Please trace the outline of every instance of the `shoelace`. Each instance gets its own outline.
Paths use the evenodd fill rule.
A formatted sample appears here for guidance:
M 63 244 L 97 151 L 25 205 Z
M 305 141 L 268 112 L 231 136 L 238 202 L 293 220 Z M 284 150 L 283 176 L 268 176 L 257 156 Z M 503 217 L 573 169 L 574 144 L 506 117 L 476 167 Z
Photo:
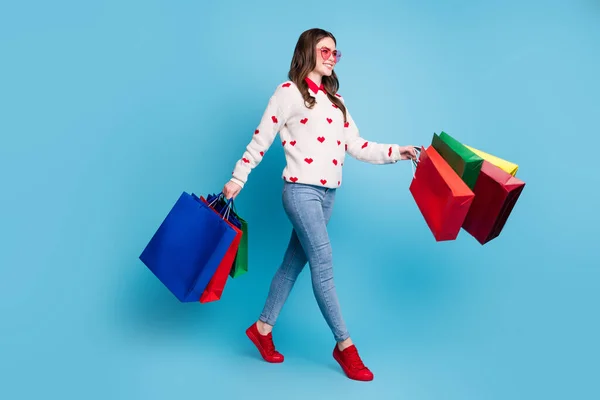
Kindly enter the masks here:
M 268 355 L 272 355 L 276 352 L 274 344 L 272 338 L 271 334 L 268 335 L 261 338 L 261 343 L 263 347 Z
M 346 358 L 348 362 L 352 368 L 361 370 L 366 368 L 359 355 L 356 349 L 355 348 L 351 348 L 346 350 Z

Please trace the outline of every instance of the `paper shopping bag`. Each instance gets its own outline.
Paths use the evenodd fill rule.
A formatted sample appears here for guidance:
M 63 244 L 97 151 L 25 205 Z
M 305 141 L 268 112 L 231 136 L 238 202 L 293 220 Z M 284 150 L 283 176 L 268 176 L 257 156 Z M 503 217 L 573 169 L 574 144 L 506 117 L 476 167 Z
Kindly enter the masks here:
M 467 145 L 464 145 L 469 149 L 483 159 L 500 168 L 515 177 L 518 170 L 518 165 L 490 154 L 474 148 Z
M 499 236 L 525 186 L 524 182 L 489 162 L 484 160 L 479 177 L 474 189 L 475 197 L 463 225 L 464 229 L 482 245 Z
M 249 271 L 248 270 L 248 224 L 238 213 L 233 202 L 232 203 L 233 206 L 229 214 L 228 219 L 231 222 L 237 227 L 242 230 L 242 237 L 230 272 L 230 276 L 234 278 L 238 277 Z M 214 209 L 221 210 L 227 205 L 224 197 L 219 195 L 212 194 L 207 197 L 207 201 L 212 204 Z
M 436 150 L 462 179 L 470 189 L 473 189 L 480 172 L 483 159 L 451 136 L 444 132 L 438 134 L 434 134 L 432 141 L 432 145 Z
M 205 289 L 199 300 L 201 303 L 205 303 L 220 300 L 226 285 L 233 262 L 237 252 L 242 235 L 242 231 L 236 227 L 229 221 L 226 222 L 236 231 L 236 236 L 227 251 L 225 255 Z M 213 202 L 209 204 L 204 197 L 200 197 L 200 201 L 210 206 L 217 215 L 223 215 L 226 221 L 230 209 L 224 208 L 219 211 L 212 206 Z
M 474 193 L 434 148 L 432 145 L 426 149 L 422 148 L 420 152 L 417 168 L 409 189 L 428 226 L 432 232 L 436 241 L 442 241 L 455 240 L 459 233 L 474 197 Z
M 165 286 L 182 302 L 195 302 L 199 300 L 207 285 L 236 237 L 237 233 L 233 227 L 205 204 L 197 201 L 190 194 L 183 192 L 140 255 L 140 259 Z
M 234 262 L 230 271 L 230 275 L 232 278 L 236 278 L 248 272 L 248 226 L 247 222 L 238 215 L 237 219 L 238 218 L 241 224 L 242 236 Z
M 232 198 L 231 201 L 227 200 L 222 192 L 218 194 L 211 194 L 207 195 L 206 200 L 210 205 L 214 209 L 221 214 L 227 213 L 227 220 L 239 229 L 241 229 L 242 225 L 235 211 L 235 206 Z

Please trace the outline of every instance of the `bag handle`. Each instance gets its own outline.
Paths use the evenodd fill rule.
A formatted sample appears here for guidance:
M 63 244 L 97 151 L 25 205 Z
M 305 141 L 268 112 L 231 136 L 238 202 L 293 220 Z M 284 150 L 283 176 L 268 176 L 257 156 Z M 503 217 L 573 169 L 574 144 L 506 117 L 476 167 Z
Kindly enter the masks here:
M 229 198 L 231 199 L 228 199 L 224 208 L 224 212 L 222 211 L 224 213 L 219 212 L 219 213 L 223 218 L 224 219 L 228 220 L 231 209 L 233 205 L 233 198 Z M 209 206 L 212 208 L 220 199 L 225 198 L 224 193 L 220 192 L 210 204 L 209 202 Z
M 411 160 L 411 168 L 413 172 L 413 178 L 415 178 L 416 169 L 418 166 L 418 159 L 420 155 L 421 149 L 420 151 L 420 147 L 416 146 L 413 146 L 413 147 L 417 154 L 417 159 L 415 160 Z
M 230 202 L 231 202 L 231 209 L 236 215 L 237 213 L 237 211 L 233 197 L 227 201 Z M 223 192 L 220 192 L 217 196 L 216 200 L 218 200 L 220 198 L 225 198 L 225 196 Z

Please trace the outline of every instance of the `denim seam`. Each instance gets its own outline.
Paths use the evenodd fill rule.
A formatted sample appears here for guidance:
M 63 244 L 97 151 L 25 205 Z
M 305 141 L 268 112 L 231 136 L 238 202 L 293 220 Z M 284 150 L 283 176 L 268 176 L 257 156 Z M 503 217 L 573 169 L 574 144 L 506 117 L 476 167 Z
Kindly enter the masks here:
M 264 315 L 264 311 L 261 315 L 260 319 L 272 326 L 273 326 L 272 321 L 273 308 L 273 304 L 277 304 L 273 301 L 270 301 L 269 307 L 267 315 Z M 278 284 L 273 294 L 274 299 L 278 299 L 280 293 L 281 287 L 280 283 Z M 284 184 L 282 196 L 283 195 L 284 196 L 287 189 L 287 188 Z
M 281 293 L 281 284 L 278 284 L 273 294 L 273 301 L 270 302 L 270 304 L 267 315 L 262 314 L 259 319 L 268 324 L 272 326 L 274 325 L 274 321 L 272 320 L 273 316 L 273 304 L 278 304 L 279 300 L 279 297 Z M 287 280 L 289 280 L 288 276 L 288 272 L 290 265 L 292 265 L 294 258 L 296 255 L 298 250 L 297 247 L 294 247 L 293 251 L 287 263 L 282 265 L 284 272 L 283 277 Z M 287 188 L 284 186 L 283 194 L 285 194 Z
M 338 325 L 336 325 L 336 333 L 334 334 L 336 341 L 341 342 L 349 338 L 350 336 L 349 331 L 348 333 L 347 329 L 342 331 L 341 327 Z M 330 190 L 324 197 L 324 202 L 325 200 L 325 196 L 329 195 L 330 199 L 332 203 L 330 207 L 332 210 L 333 206 L 333 201 L 334 201 L 332 197 L 334 196 L 335 192 L 334 190 Z M 333 274 L 333 255 L 332 253 L 332 276 Z M 328 219 L 327 218 L 326 221 L 326 225 L 328 221 Z M 344 318 L 341 316 L 340 314 L 340 318 Z
M 319 269 L 318 278 L 318 283 L 326 305 L 328 313 L 330 316 L 332 311 L 327 297 L 323 289 L 322 274 L 321 276 L 322 269 Z M 309 243 L 313 251 L 318 259 L 317 261 L 320 266 L 321 263 L 319 253 L 314 251 L 314 247 L 309 235 Z M 306 232 L 306 226 L 302 217 L 302 213 L 298 213 L 298 218 L 301 225 L 304 231 Z M 337 320 L 329 318 L 329 320 L 333 320 L 335 325 L 336 335 L 340 330 L 340 328 L 337 324 Z M 297 197 L 293 195 L 294 207 L 298 209 L 297 201 Z
M 297 247 L 295 247 L 287 263 L 283 264 L 284 273 L 283 276 L 286 280 L 289 280 L 288 275 L 289 268 L 292 264 L 297 252 Z M 280 299 L 281 289 L 282 284 L 276 285 L 276 290 L 274 294 L 274 300 L 271 304 L 278 304 Z M 273 307 L 274 306 L 269 307 L 269 311 L 268 316 L 265 317 L 270 325 L 275 325 L 272 322 Z

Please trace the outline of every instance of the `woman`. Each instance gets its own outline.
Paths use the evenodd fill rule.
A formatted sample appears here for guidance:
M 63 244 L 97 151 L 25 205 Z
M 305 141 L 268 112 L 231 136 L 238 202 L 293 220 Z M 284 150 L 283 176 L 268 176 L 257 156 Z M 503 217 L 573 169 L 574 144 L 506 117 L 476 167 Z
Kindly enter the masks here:
M 370 142 L 360 137 L 359 132 L 338 91 L 339 84 L 334 68 L 341 56 L 333 35 L 321 29 L 311 29 L 302 33 L 296 45 L 287 81 L 279 85 L 270 99 L 260 122 L 242 157 L 236 164 L 230 181 L 225 184 L 223 192 L 227 199 L 236 197 L 244 186 L 252 169 L 258 165 L 279 132 L 286 157 L 286 165 L 283 171 L 283 205 L 293 227 L 290 240 L 282 262 L 271 283 L 266 303 L 258 320 L 245 331 L 265 360 L 274 363 L 283 362 L 284 356 L 276 350 L 272 338 L 272 328 L 299 274 L 307 263 L 310 267 L 313 290 L 320 309 L 336 340 L 333 356 L 350 379 L 369 381 L 373 379 L 373 374 L 363 363 L 351 339 L 341 314 L 333 279 L 332 252 L 326 226 L 330 218 L 336 193 L 342 182 L 342 169 L 346 153 L 359 160 L 375 164 L 384 164 L 416 158 L 414 147 Z

